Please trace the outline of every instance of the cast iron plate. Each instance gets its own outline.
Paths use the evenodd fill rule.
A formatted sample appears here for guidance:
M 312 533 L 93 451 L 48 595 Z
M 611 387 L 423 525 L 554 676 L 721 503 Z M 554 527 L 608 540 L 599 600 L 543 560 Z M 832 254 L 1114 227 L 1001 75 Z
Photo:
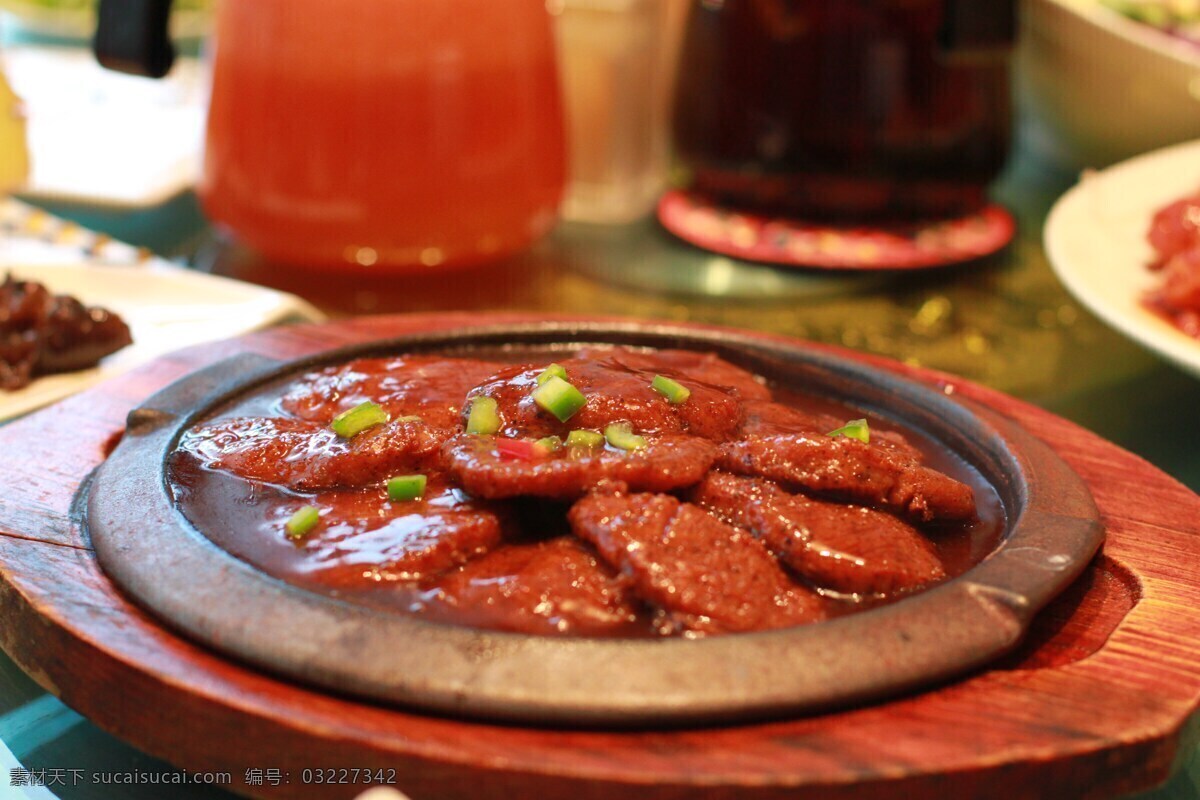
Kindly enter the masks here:
M 168 625 L 227 655 L 300 681 L 340 692 L 450 714 L 541 723 L 588 725 L 657 725 L 753 719 L 824 710 L 906 692 L 966 673 L 1015 647 L 1035 613 L 1078 576 L 1104 540 L 1097 510 L 1085 483 L 1042 442 L 996 413 L 952 399 L 952 394 L 793 343 L 663 325 L 535 323 L 403 337 L 284 363 L 249 355 L 219 362 L 170 385 L 130 413 L 124 440 L 94 476 L 86 505 L 87 525 L 101 566 L 118 585 Z M 560 639 L 442 625 L 309 592 L 270 577 L 219 548 L 189 524 L 169 498 L 165 462 L 183 431 L 240 395 L 292 375 L 357 357 L 419 352 L 463 354 L 567 350 L 596 343 L 710 351 L 786 387 L 828 395 L 930 435 L 981 472 L 1001 497 L 1010 524 L 997 550 L 961 576 L 901 602 L 826 622 L 774 631 L 689 640 Z

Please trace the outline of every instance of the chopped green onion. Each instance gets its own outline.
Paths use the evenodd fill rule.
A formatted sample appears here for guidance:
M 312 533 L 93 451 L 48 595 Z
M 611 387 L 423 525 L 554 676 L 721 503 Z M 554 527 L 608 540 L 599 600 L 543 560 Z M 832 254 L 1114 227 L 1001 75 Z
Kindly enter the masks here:
M 546 453 L 552 453 L 557 451 L 563 447 L 563 440 L 557 436 L 550 436 L 537 440 L 535 445 Z
M 421 473 L 416 475 L 398 476 L 387 480 L 387 491 L 389 500 L 394 502 L 407 501 L 419 499 L 423 496 L 427 483 L 427 477 Z
M 604 436 L 598 432 L 580 429 L 576 429 L 569 432 L 565 443 L 567 447 L 581 447 L 591 449 L 601 446 L 604 441 Z
M 475 397 L 472 401 L 466 428 L 466 433 L 477 434 L 494 434 L 498 432 L 501 426 L 497 403 L 495 399 L 488 397 Z
M 565 381 L 568 380 L 568 375 L 564 367 L 556 363 L 551 363 L 547 368 L 536 377 L 536 384 L 540 386 L 552 377 L 559 377 Z
M 684 402 L 690 397 L 691 391 L 673 379 L 660 375 L 655 375 L 652 381 L 651 385 L 654 390 L 665 397 L 671 404 L 679 404 Z
M 379 405 L 370 401 L 366 401 L 334 418 L 330 426 L 337 435 L 343 438 L 350 438 L 365 430 L 388 422 L 390 418 L 386 411 Z
M 422 417 L 415 415 L 408 415 L 400 417 L 395 421 L 402 422 L 422 422 Z
M 585 405 L 587 399 L 577 388 L 560 377 L 555 375 L 546 379 L 532 394 L 534 401 L 538 406 L 554 415 L 561 422 L 567 421 Z
M 647 440 L 642 436 L 633 433 L 630 423 L 623 422 L 610 424 L 605 428 L 604 436 L 610 446 L 623 450 L 637 450 L 647 446 Z
M 319 522 L 319 511 L 315 506 L 307 505 L 296 511 L 284 525 L 290 538 L 298 539 L 311 531 Z
M 859 440 L 865 443 L 869 443 L 870 437 L 869 427 L 866 419 L 856 419 L 848 422 L 841 427 L 828 433 L 830 437 L 844 436 Z

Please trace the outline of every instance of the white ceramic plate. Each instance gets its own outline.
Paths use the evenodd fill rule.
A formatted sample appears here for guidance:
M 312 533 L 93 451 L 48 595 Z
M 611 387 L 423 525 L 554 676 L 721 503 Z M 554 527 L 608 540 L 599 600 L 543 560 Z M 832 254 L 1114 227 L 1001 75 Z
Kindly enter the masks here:
M 27 184 L 19 189 L 26 198 L 119 208 L 143 208 L 159 205 L 194 185 L 200 170 L 206 99 L 204 70 L 195 58 L 178 58 L 170 74 L 160 81 L 108 71 L 100 67 L 89 50 L 24 44 L 5 49 L 1 55 L 5 75 L 24 107 L 30 168 Z
M 1151 152 L 1085 177 L 1056 203 L 1048 218 L 1044 232 L 1047 255 L 1060 280 L 1075 297 L 1109 325 L 1187 371 L 1200 377 L 1200 340 L 1194 339 L 1142 305 L 1143 295 L 1161 280 L 1145 268 L 1154 253 L 1145 237 L 1155 211 L 1200 188 L 1200 140 Z
M 102 360 L 96 368 L 39 378 L 22 390 L 0 393 L 0 421 L 12 418 L 63 398 L 167 352 L 203 342 L 232 337 L 281 322 L 319 320 L 323 316 L 309 304 L 291 295 L 154 261 L 138 266 L 47 265 L 12 266 L 6 267 L 16 278 L 39 281 L 56 293 L 71 293 L 87 305 L 100 305 L 120 314 L 130 326 L 134 344 Z

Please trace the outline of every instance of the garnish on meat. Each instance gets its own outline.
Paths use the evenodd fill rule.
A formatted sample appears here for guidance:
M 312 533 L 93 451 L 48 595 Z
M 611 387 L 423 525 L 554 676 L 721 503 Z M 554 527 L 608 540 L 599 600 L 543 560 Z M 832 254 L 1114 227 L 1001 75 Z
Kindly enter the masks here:
M 188 517 L 222 521 L 198 526 L 234 554 L 287 581 L 446 622 L 538 634 L 626 636 L 698 636 L 772 629 L 815 622 L 922 590 L 964 569 L 953 543 L 980 526 L 972 487 L 927 465 L 923 451 L 887 425 L 838 405 L 779 396 L 753 375 L 708 353 L 586 348 L 571 357 L 513 365 L 429 356 L 358 360 L 303 376 L 276 397 L 250 398 L 248 408 L 276 410 L 277 416 L 257 416 L 234 409 L 185 433 L 172 460 L 175 494 Z
M 397 421 L 372 427 L 350 438 L 343 437 L 327 426 L 313 422 L 288 418 L 237 418 L 202 426 L 187 433 L 181 440 L 180 449 L 193 455 L 206 467 L 227 471 L 246 479 L 306 491 L 345 487 L 363 487 L 377 484 L 401 471 L 436 464 L 442 439 L 436 430 L 418 421 Z

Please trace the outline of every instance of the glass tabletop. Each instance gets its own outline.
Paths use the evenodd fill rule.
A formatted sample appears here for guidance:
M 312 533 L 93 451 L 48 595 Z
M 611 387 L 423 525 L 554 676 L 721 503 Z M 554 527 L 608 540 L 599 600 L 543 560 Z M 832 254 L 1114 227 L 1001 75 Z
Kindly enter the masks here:
M 702 252 L 672 238 L 650 219 L 619 227 L 565 224 L 521 258 L 473 272 L 406 276 L 403 280 L 339 280 L 266 264 L 208 230 L 193 196 L 187 193 L 159 207 L 122 213 L 46 203 L 51 212 L 186 262 L 196 268 L 294 291 L 333 315 L 449 310 L 554 312 L 701 322 L 765 331 L 842 346 L 956 374 L 1032 402 L 1076 422 L 1144 458 L 1194 489 L 1200 489 L 1200 429 L 1177 424 L 1180 409 L 1200 408 L 1200 383 L 1104 326 L 1066 293 L 1049 267 L 1042 245 L 1042 223 L 1053 202 L 1076 178 L 1019 153 L 994 189 L 995 199 L 1009 207 L 1019 220 L 1018 237 L 1005 252 L 981 262 L 920 273 L 882 274 L 827 273 L 760 266 Z M 0 797 L 135 800 L 168 796 L 162 785 L 180 773 L 106 734 L 47 694 L 0 654 L 0 758 L 8 774 L 0 777 Z M 1166 785 L 1139 796 L 1148 800 L 1200 797 L 1200 757 L 1192 756 Z M 232 796 L 220 786 L 171 783 L 170 798 L 216 798 Z M 265 763 L 263 774 L 227 776 L 236 786 L 272 780 Z M 140 776 L 141 782 L 114 784 L 110 775 Z

